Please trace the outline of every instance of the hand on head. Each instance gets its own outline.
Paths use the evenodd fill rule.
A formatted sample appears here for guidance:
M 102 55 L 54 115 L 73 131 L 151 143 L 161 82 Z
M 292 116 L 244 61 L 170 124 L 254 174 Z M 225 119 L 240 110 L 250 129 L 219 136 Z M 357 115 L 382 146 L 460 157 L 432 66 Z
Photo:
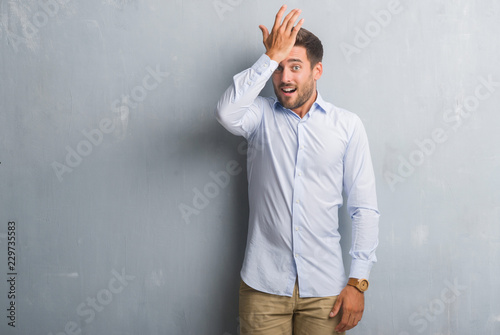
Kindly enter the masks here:
M 295 23 L 301 13 L 301 9 L 294 9 L 281 21 L 286 9 L 286 5 L 283 5 L 277 13 L 273 27 L 270 33 L 264 25 L 259 26 L 263 34 L 263 42 L 266 49 L 266 54 L 273 60 L 279 63 L 286 58 L 294 46 L 297 34 L 304 22 L 303 18 L 294 26 Z

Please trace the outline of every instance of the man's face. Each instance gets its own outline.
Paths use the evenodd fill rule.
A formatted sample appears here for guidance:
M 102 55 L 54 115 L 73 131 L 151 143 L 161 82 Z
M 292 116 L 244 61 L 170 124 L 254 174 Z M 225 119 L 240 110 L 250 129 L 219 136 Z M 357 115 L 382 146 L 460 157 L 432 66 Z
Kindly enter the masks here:
M 299 108 L 308 102 L 314 102 L 316 95 L 316 81 L 321 76 L 322 68 L 321 62 L 317 64 L 311 70 L 311 64 L 307 57 L 306 49 L 301 46 L 295 46 L 292 50 L 287 58 L 281 62 L 273 74 L 272 79 L 275 93 L 280 103 L 287 109 L 294 110 Z

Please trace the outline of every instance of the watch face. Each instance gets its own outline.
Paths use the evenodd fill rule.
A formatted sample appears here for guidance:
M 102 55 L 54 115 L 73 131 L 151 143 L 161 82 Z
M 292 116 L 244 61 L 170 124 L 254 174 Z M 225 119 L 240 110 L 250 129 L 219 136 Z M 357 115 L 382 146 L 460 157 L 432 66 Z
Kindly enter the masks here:
M 366 291 L 368 288 L 369 284 L 367 280 L 365 279 L 361 280 L 360 279 L 358 286 L 361 291 Z

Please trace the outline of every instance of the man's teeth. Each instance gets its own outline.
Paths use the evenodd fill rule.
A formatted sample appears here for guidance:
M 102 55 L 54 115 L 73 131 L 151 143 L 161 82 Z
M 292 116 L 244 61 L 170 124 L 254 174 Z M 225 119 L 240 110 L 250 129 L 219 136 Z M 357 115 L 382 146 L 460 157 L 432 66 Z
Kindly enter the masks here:
M 283 88 L 283 91 L 287 93 L 291 93 L 291 92 L 295 91 L 295 88 Z

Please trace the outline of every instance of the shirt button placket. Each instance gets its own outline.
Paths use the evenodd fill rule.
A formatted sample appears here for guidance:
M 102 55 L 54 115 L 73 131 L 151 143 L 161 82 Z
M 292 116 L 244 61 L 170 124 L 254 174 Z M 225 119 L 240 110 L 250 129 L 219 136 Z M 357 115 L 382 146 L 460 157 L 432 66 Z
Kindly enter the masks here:
M 303 129 L 303 123 L 299 122 L 297 126 L 297 139 L 298 147 L 296 159 L 293 194 L 294 200 L 294 206 L 292 223 L 293 227 L 293 249 L 294 257 L 297 262 L 299 258 L 301 252 L 302 242 L 300 238 L 300 227 L 302 223 L 299 218 L 302 216 L 302 204 L 301 200 L 302 190 L 302 164 L 304 152 Z M 299 267 L 297 263 L 297 266 L 297 271 L 299 274 Z

